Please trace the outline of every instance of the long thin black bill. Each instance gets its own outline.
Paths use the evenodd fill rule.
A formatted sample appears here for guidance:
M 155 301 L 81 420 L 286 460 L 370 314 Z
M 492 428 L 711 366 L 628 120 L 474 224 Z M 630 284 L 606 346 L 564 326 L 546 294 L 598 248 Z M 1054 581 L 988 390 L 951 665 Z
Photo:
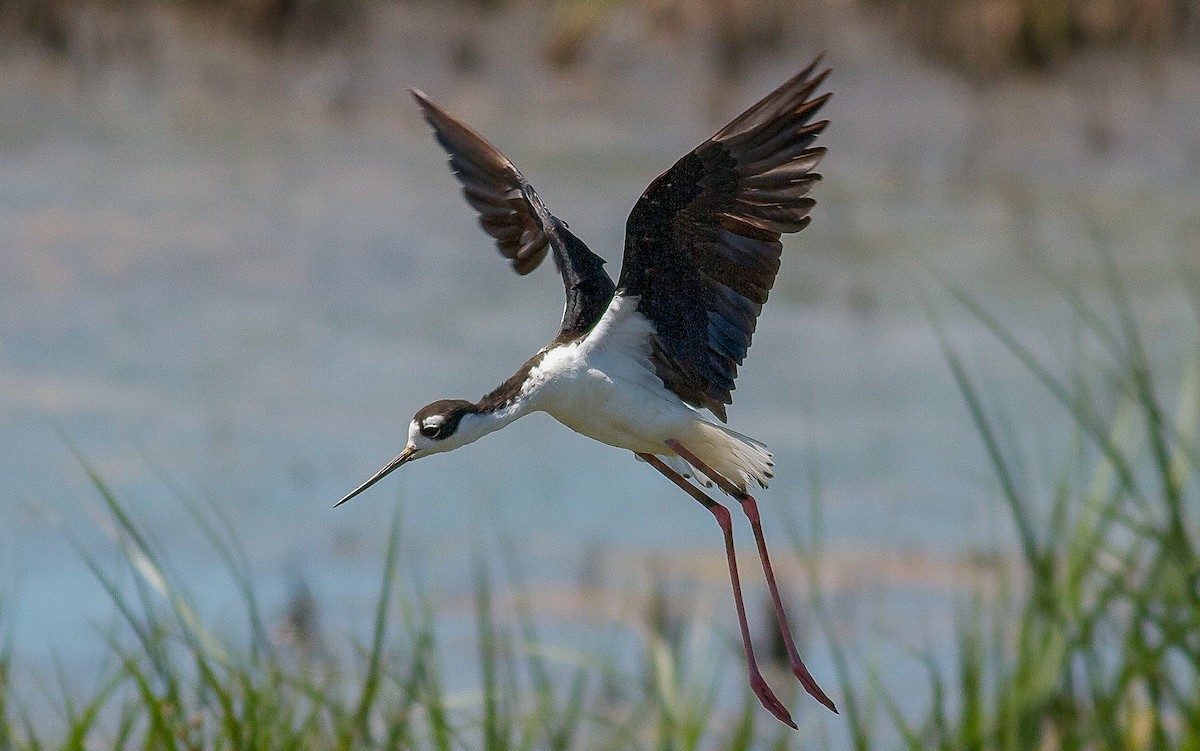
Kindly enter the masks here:
M 415 449 L 411 447 L 406 447 L 401 453 L 369 479 L 348 494 L 335 504 L 335 508 L 343 504 L 367 489 L 397 468 L 408 461 L 414 453 Z

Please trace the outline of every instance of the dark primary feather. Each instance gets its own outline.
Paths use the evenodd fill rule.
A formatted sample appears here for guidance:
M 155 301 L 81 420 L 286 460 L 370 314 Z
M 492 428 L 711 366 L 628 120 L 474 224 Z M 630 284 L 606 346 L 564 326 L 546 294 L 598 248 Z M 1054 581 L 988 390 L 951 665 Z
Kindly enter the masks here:
M 449 163 L 455 175 L 462 184 L 465 198 L 478 213 L 481 226 L 494 239 L 502 255 L 510 260 L 518 274 L 528 274 L 541 263 L 550 248 L 563 279 L 567 302 L 557 340 L 570 340 L 589 331 L 611 301 L 615 286 L 603 267 L 604 261 L 568 230 L 565 224 L 552 215 L 541 202 L 533 188 L 502 153 L 476 132 L 435 105 L 421 92 L 413 90 L 412 94 L 419 104 L 438 141 L 450 156 Z
M 732 121 L 651 183 L 634 207 L 627 221 L 624 259 L 617 294 L 639 298 L 637 309 L 654 323 L 657 337 L 653 354 L 657 374 L 674 393 L 693 406 L 708 408 L 724 422 L 738 368 L 747 354 L 758 316 L 780 268 L 781 235 L 805 228 L 814 202 L 808 195 L 820 176 L 812 171 L 826 151 L 811 145 L 828 121 L 811 122 L 830 94 L 811 97 L 830 72 L 814 73 L 821 58 Z

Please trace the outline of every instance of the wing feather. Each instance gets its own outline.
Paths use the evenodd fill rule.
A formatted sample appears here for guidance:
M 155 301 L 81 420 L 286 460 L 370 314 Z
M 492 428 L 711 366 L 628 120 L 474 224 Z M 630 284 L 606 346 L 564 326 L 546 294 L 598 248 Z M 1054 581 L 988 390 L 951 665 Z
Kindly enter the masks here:
M 807 226 L 815 202 L 809 195 L 820 176 L 813 171 L 826 151 L 813 145 L 828 121 L 812 121 L 830 95 L 813 96 L 830 71 L 816 72 L 820 57 L 805 70 L 756 103 L 652 182 L 634 207 L 627 222 L 624 262 L 616 294 L 639 298 L 637 310 L 653 322 L 656 333 L 653 356 L 656 372 L 664 384 L 689 404 L 709 409 L 724 422 L 739 366 L 747 354 L 757 320 L 780 268 L 781 234 L 797 232 Z
M 570 339 L 585 333 L 595 325 L 613 297 L 615 286 L 603 267 L 604 261 L 568 230 L 566 225 L 547 210 L 530 184 L 504 155 L 479 134 L 441 109 L 420 92 L 412 89 L 412 94 L 420 106 L 439 143 L 448 152 L 451 169 L 462 185 L 465 199 L 478 214 L 480 226 L 494 239 L 499 250 L 518 274 L 525 275 L 537 268 L 551 250 L 562 277 L 567 298 L 558 339 Z

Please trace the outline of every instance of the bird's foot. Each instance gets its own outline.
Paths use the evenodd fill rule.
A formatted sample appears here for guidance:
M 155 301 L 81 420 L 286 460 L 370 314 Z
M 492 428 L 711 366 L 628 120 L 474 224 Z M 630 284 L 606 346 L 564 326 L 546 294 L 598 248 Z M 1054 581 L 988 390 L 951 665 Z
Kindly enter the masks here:
M 807 693 L 824 706 L 836 714 L 840 713 L 833 702 L 817 683 L 802 661 L 798 657 L 790 662 L 793 673 Z
M 779 720 L 794 729 L 798 729 L 785 706 L 778 699 L 760 674 L 751 675 L 750 682 L 751 687 L 761 704 Z

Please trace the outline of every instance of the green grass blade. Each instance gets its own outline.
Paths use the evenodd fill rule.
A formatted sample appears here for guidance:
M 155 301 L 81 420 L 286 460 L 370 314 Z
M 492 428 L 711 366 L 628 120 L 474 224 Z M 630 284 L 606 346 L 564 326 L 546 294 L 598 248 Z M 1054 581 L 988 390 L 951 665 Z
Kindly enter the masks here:
M 354 723 L 360 738 L 367 742 L 371 739 L 370 714 L 379 691 L 383 674 L 384 647 L 387 630 L 388 615 L 397 567 L 398 552 L 400 532 L 400 513 L 398 509 L 392 521 L 385 556 L 385 564 L 381 586 L 376 605 L 370 652 L 368 658 L 366 677 L 363 681 L 359 699 L 354 712 Z
M 982 440 L 993 470 L 996 474 L 1016 528 L 1025 557 L 1036 570 L 1042 570 L 1047 566 L 1031 520 L 1031 504 L 1020 491 L 981 402 L 980 395 L 968 376 L 957 354 L 949 344 L 943 331 L 935 324 L 939 343 L 960 392 L 966 403 L 973 422 Z

